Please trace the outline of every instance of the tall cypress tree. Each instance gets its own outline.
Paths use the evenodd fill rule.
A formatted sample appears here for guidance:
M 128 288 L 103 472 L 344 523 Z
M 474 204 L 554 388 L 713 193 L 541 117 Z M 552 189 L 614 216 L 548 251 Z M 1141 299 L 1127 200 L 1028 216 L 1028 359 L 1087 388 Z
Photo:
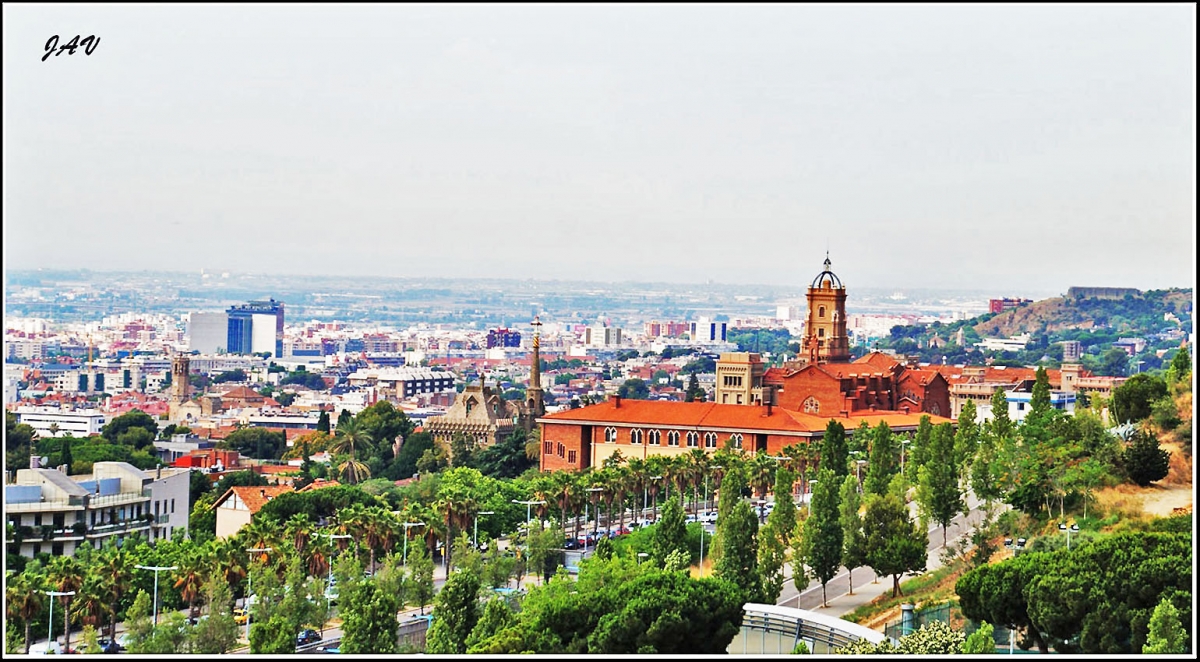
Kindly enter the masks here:
M 830 469 L 838 478 L 846 476 L 849 472 L 848 466 L 849 448 L 846 440 L 845 429 L 838 421 L 832 419 L 828 422 L 822 442 L 820 461 L 820 469 Z
M 715 565 L 714 574 L 735 584 L 741 589 L 745 602 L 757 602 L 762 592 L 757 556 L 758 540 L 758 519 L 748 501 L 739 500 L 725 519 L 719 522 L 721 527 L 722 553 Z
M 69 475 L 73 461 L 73 457 L 71 449 L 71 443 L 72 439 L 70 436 L 62 437 L 61 446 L 61 454 L 60 464 L 66 465 L 66 470 Z
M 819 471 L 812 497 L 812 515 L 805 520 L 801 553 L 815 577 L 821 581 L 823 594 L 822 606 L 826 606 L 826 585 L 836 574 L 841 564 L 843 548 L 843 530 L 839 521 L 839 482 L 833 472 L 827 469 Z
M 859 513 L 861 505 L 861 496 L 858 491 L 858 483 L 855 476 L 847 476 L 842 484 L 839 496 L 839 523 L 843 532 L 843 545 L 841 561 L 842 565 L 847 568 L 850 579 L 850 593 L 853 594 L 853 587 L 852 570 L 866 564 L 865 551 L 865 536 L 862 526 L 862 519 Z
M 915 484 L 917 480 L 919 468 L 927 463 L 931 456 L 930 447 L 932 440 L 933 427 L 929 415 L 922 415 L 919 420 L 918 428 L 911 442 L 906 450 L 906 454 L 904 467 L 906 480 Z
M 954 462 L 957 466 L 964 467 L 970 463 L 974 456 L 980 441 L 979 426 L 976 421 L 977 411 L 973 401 L 968 400 L 964 405 L 957 420 L 958 426 L 954 443 Z
M 330 420 L 329 413 L 323 409 L 320 414 L 316 428 L 317 431 L 327 434 L 330 432 Z
M 898 445 L 886 421 L 881 421 L 871 434 L 871 444 L 867 477 L 864 482 L 864 488 L 866 492 L 882 495 L 887 492 L 888 485 L 893 475 L 897 474 L 899 461 L 897 449 Z
M 953 517 L 963 511 L 964 504 L 960 487 L 959 466 L 949 461 L 932 461 L 919 469 L 918 476 L 917 501 L 922 511 L 926 516 L 940 524 L 943 530 L 943 544 L 947 543 L 947 527 Z M 953 454 L 954 438 L 951 424 L 947 423 L 938 426 L 933 432 L 930 449 L 932 458 L 948 458 Z

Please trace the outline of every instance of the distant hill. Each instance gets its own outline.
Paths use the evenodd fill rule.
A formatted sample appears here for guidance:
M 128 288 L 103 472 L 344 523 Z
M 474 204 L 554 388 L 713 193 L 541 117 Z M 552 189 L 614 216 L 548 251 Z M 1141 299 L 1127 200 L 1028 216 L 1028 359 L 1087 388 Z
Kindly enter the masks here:
M 1193 289 L 1155 290 L 1117 299 L 1056 297 L 1039 301 L 989 317 L 975 324 L 973 328 L 982 337 L 1005 337 L 1028 332 L 1032 334 L 1051 334 L 1070 329 L 1109 328 L 1121 335 L 1133 336 L 1157 332 L 1166 327 L 1175 327 L 1176 323 L 1163 319 L 1166 313 L 1174 314 L 1185 329 L 1190 329 L 1194 302 Z

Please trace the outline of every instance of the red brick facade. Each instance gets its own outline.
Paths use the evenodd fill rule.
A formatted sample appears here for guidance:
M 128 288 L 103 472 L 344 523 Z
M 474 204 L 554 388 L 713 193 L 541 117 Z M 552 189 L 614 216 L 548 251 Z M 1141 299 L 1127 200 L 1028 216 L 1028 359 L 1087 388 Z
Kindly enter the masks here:
M 787 445 L 818 443 L 831 417 L 792 411 L 777 407 L 627 400 L 613 398 L 603 403 L 551 415 L 540 419 L 542 434 L 541 471 L 577 470 L 600 465 L 616 451 L 627 459 L 663 455 L 685 454 L 696 448 L 712 453 L 733 439 L 734 445 L 751 454 L 761 450 L 773 455 L 779 455 Z M 863 419 L 873 427 L 885 420 L 895 432 L 916 430 L 921 415 L 896 412 L 868 411 L 837 418 L 851 435 Z M 932 417 L 935 424 L 951 421 L 940 417 Z
M 951 412 L 948 382 L 936 369 L 909 369 L 887 355 L 875 352 L 850 363 L 830 363 L 810 364 L 798 370 L 770 369 L 764 377 L 764 383 L 775 387 L 775 404 L 784 409 L 823 416 L 836 416 L 866 411 L 924 412 L 944 417 Z

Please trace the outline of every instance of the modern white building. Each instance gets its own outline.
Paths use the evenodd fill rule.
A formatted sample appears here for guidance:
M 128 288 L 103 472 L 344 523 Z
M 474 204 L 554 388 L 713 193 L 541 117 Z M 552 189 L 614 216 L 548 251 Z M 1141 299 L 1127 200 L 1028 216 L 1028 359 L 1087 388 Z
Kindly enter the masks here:
M 187 330 L 188 346 L 191 351 L 198 351 L 204 354 L 213 354 L 223 351 L 227 345 L 228 323 L 228 314 L 224 312 L 194 312 L 189 314 L 187 324 Z
M 584 344 L 591 347 L 601 347 L 621 344 L 622 334 L 622 329 L 617 327 L 594 326 L 596 327 L 587 327 L 584 332 Z
M 996 351 L 1010 351 L 1015 352 L 1024 350 L 1029 342 L 1031 338 L 1029 334 L 1022 334 L 1004 339 L 1000 338 L 986 338 L 974 345 L 985 350 Z
M 190 475 L 187 469 L 163 469 L 151 472 L 143 471 L 125 462 L 98 462 L 93 465 L 93 474 L 70 476 L 56 469 L 22 469 L 17 471 L 14 482 L 5 485 L 4 512 L 6 522 L 12 525 L 12 536 L 5 542 L 17 547 L 21 556 L 32 557 L 44 552 L 54 555 L 71 555 L 84 540 L 97 547 L 107 538 L 146 534 L 151 540 L 168 538 L 176 528 L 188 526 Z
M 693 342 L 726 342 L 727 322 L 718 322 L 706 317 L 701 317 L 695 322 L 690 322 L 690 337 Z
M 425 393 L 451 392 L 455 391 L 455 378 L 452 372 L 411 367 L 395 368 L 384 367 L 359 369 L 347 376 L 348 383 L 352 386 L 361 387 L 377 387 L 381 395 L 398 399 L 404 399 Z
M 106 415 L 98 410 L 74 410 L 51 407 L 27 406 L 16 407 L 17 422 L 30 425 L 42 437 L 59 436 L 86 437 L 100 433 L 107 420 Z

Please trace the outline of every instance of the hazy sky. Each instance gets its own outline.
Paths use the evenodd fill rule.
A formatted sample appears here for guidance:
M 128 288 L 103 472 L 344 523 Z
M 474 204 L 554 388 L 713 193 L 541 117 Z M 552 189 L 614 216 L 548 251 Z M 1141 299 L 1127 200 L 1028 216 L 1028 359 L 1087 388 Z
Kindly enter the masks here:
M 380 6 L 49 6 L 3 5 L 4 257 L 6 268 L 177 269 L 357 275 L 501 277 L 798 284 L 812 280 L 829 247 L 835 270 L 848 285 L 1062 291 L 1071 285 L 1152 287 L 1195 286 L 1196 11 L 1194 6 Z M 95 53 L 41 57 L 52 34 L 101 37 Z

